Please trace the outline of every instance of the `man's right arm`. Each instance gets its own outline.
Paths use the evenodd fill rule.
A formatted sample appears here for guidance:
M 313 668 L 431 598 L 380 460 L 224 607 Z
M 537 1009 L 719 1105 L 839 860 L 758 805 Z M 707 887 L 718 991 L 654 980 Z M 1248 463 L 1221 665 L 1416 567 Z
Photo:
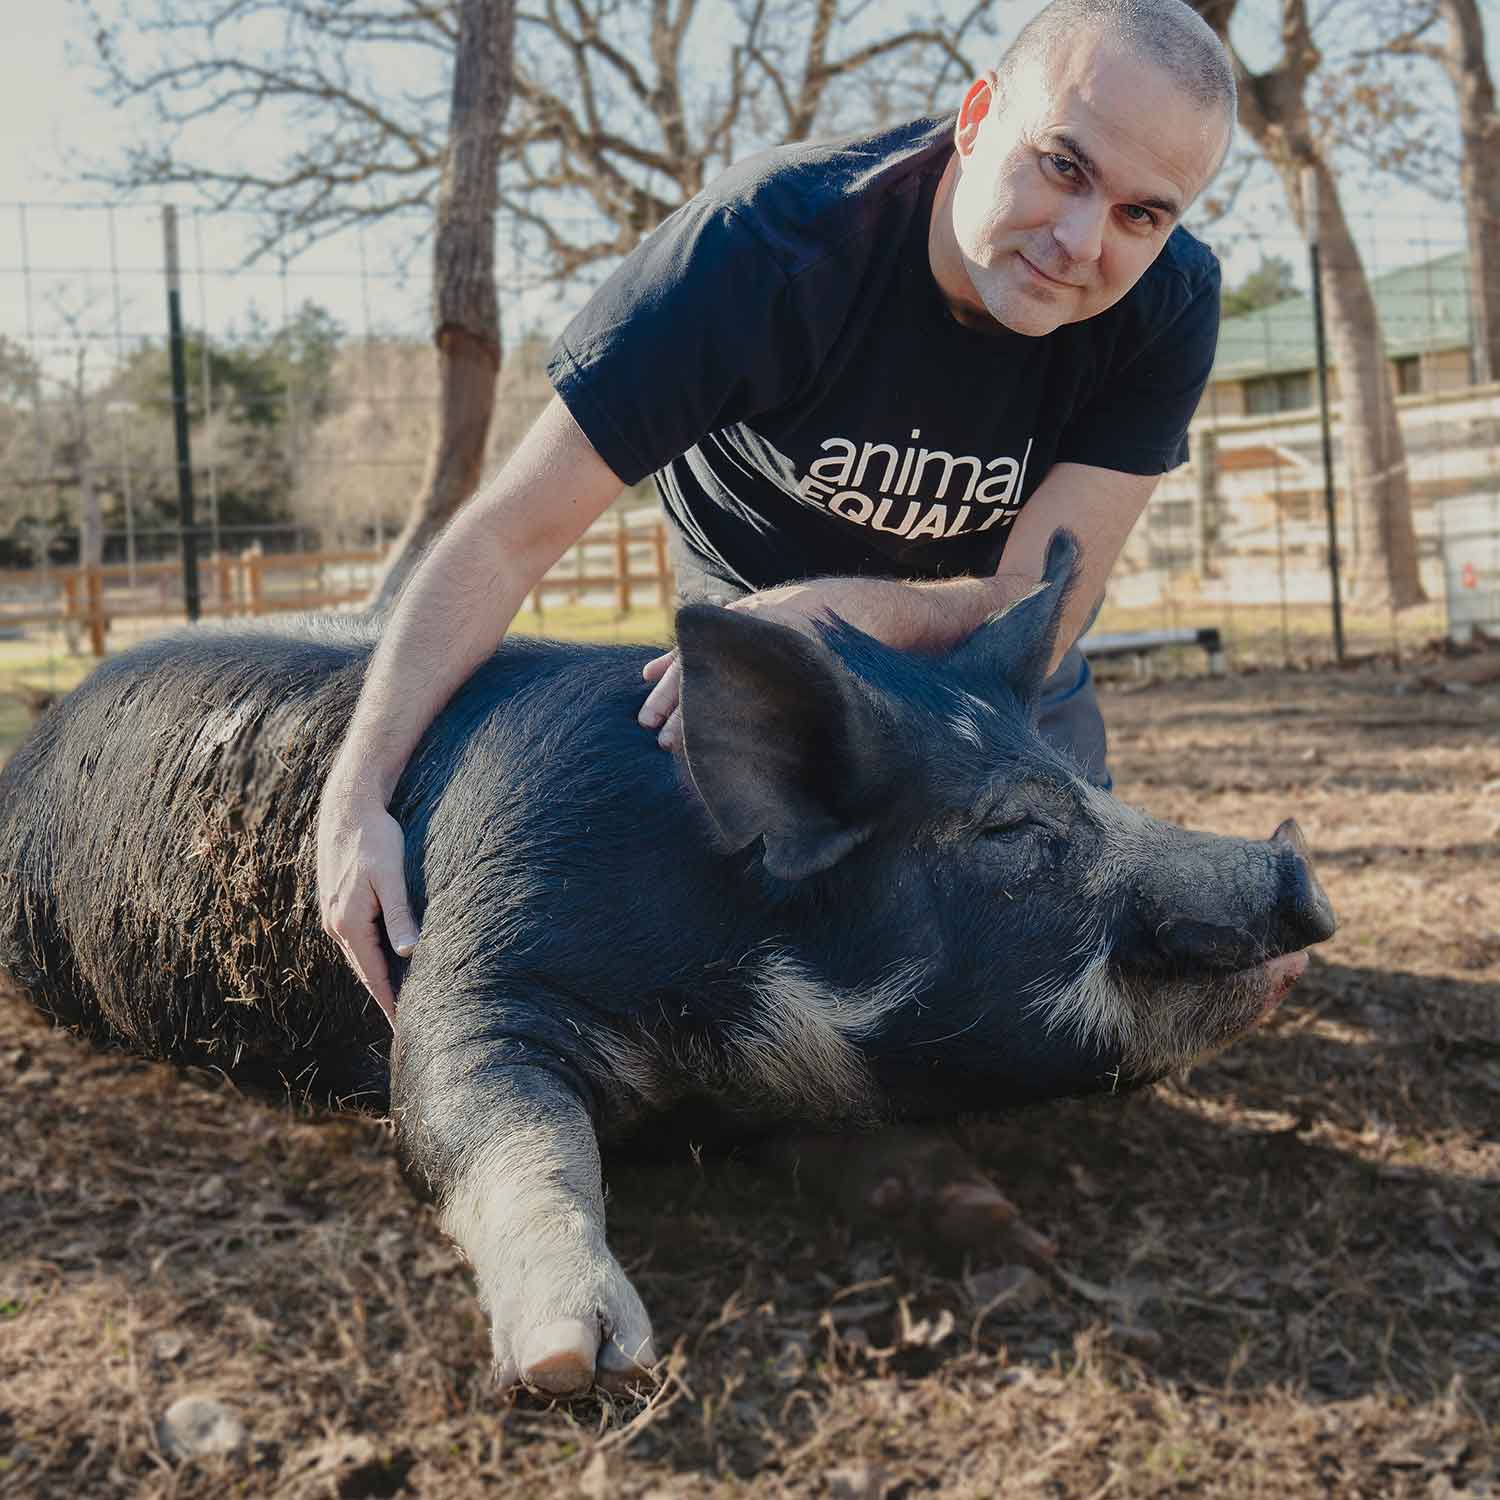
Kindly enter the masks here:
M 323 789 L 318 818 L 318 889 L 323 928 L 337 940 L 360 978 L 394 1023 L 394 995 L 377 925 L 383 918 L 393 949 L 408 953 L 418 937 L 405 889 L 403 836 L 387 809 L 401 773 L 420 738 L 460 685 L 497 647 L 530 591 L 624 487 L 595 450 L 560 400 L 554 396 L 500 472 L 456 514 L 410 579 L 393 610 L 373 657 L 347 735 Z

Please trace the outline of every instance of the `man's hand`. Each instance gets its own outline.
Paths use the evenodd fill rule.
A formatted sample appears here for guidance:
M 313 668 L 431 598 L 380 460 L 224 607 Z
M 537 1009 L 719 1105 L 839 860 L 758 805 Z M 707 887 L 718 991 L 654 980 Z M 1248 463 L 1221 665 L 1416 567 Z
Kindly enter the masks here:
M 946 650 L 974 630 L 985 618 L 1026 593 L 1034 586 L 1038 573 L 921 582 L 861 577 L 827 577 L 760 591 L 734 601 L 728 608 L 759 613 L 779 623 L 811 633 L 814 621 L 832 614 L 897 649 L 933 652 Z M 637 717 L 645 728 L 658 730 L 658 744 L 673 751 L 681 740 L 680 667 L 675 651 L 655 658 L 643 667 L 643 677 L 654 685 Z
M 329 787 L 319 807 L 317 855 L 319 903 L 323 930 L 336 940 L 362 983 L 381 1007 L 394 1030 L 396 1025 L 395 996 L 377 925 L 383 918 L 392 949 L 404 957 L 411 953 L 419 935 L 410 910 L 404 879 L 404 836 L 400 826 L 383 806 L 358 802 Z
M 367 667 L 358 703 L 323 791 L 318 813 L 317 852 L 318 901 L 323 929 L 337 942 L 361 981 L 394 1025 L 395 999 L 379 925 L 383 921 L 393 950 L 407 956 L 419 939 L 405 887 L 403 831 L 386 810 L 405 764 L 440 711 L 473 671 L 496 650 L 527 594 L 619 493 L 623 484 L 598 455 L 560 398 L 553 396 L 499 473 L 458 511 L 412 574 L 392 611 Z
M 810 633 L 813 620 L 839 608 L 835 595 L 848 580 L 829 580 L 826 588 L 822 582 L 792 584 L 751 594 L 730 604 L 728 608 L 762 614 L 775 621 Z M 680 689 L 681 668 L 675 650 L 655 658 L 643 667 L 643 677 L 654 686 L 638 714 L 638 721 L 643 727 L 658 730 L 658 744 L 665 750 L 676 750 L 681 738 Z

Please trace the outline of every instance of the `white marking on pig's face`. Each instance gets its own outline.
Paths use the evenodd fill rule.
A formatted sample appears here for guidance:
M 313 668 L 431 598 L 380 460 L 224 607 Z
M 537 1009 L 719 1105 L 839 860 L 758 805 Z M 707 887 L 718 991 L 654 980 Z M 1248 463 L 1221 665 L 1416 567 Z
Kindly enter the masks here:
M 1096 825 L 1101 835 L 1095 844 L 1096 856 L 1084 872 L 1081 900 L 1086 904 L 1102 904 L 1136 880 L 1137 872 L 1160 854 L 1162 840 L 1158 827 L 1149 816 L 1129 806 L 1082 778 L 1078 778 L 1077 785 L 1084 814 Z
M 1084 1040 L 1098 1039 L 1120 1048 L 1123 1072 L 1137 1080 L 1158 1078 L 1208 1056 L 1256 1024 L 1262 1012 L 1262 998 L 1255 984 L 1238 975 L 1205 975 L 1199 979 L 1125 975 L 1114 963 L 1101 925 L 1099 941 L 1075 980 L 1058 982 L 1032 1003 L 1051 1014 L 1047 1026 L 1064 1026 Z M 1099 924 L 1110 905 L 1131 904 L 1143 874 L 1171 855 L 1171 831 L 1147 815 L 1080 779 L 1078 785 L 1082 813 L 1098 830 L 1092 859 L 1082 873 L 1080 902 Z
M 1049 1033 L 1061 1031 L 1080 1047 L 1130 1054 L 1137 1030 L 1137 1016 L 1129 998 L 1115 978 L 1110 965 L 1110 945 L 1104 932 L 1096 925 L 1084 933 L 1077 944 L 1062 960 L 1064 970 L 1035 985 L 1026 1005 L 1026 1015 L 1040 1018 Z
M 1146 983 L 1125 979 L 1120 984 L 1138 1020 L 1135 1036 L 1124 1066 L 1136 1079 L 1155 1079 L 1207 1059 L 1254 1027 L 1264 1017 L 1266 995 L 1251 972 L 1209 976 L 1197 981 L 1183 979 Z
M 1061 1031 L 1078 1044 L 1118 1053 L 1122 1078 L 1134 1083 L 1157 1079 L 1210 1057 L 1256 1025 L 1266 1012 L 1268 983 L 1259 969 L 1239 974 L 1145 980 L 1122 975 L 1112 962 L 1107 935 L 1098 927 L 1063 958 L 1060 970 L 1033 987 L 1025 1011 L 1041 1020 L 1048 1032 Z
M 1244 1007 L 1228 1000 L 1228 986 L 1172 981 L 1138 984 L 1124 979 L 1110 962 L 1110 945 L 1103 933 L 1095 933 L 1068 957 L 1078 965 L 1072 974 L 1057 975 L 1028 1002 L 1027 1012 L 1042 1019 L 1048 1032 L 1062 1031 L 1079 1045 L 1119 1054 L 1119 1073 L 1130 1083 L 1157 1078 L 1183 1067 L 1221 1045 L 1205 1021 Z

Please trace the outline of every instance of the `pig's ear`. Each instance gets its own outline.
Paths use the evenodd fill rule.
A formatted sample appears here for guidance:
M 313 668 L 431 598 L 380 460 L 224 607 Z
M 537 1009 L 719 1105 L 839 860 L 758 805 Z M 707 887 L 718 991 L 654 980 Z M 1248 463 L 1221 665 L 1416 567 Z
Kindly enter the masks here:
M 1006 681 L 1024 702 L 1036 698 L 1045 677 L 1056 638 L 1059 620 L 1077 573 L 1079 545 L 1073 532 L 1058 528 L 1050 537 L 1042 579 L 1035 591 L 987 622 L 951 653 L 949 661 L 963 672 L 976 671 L 988 680 Z
M 872 784 L 873 714 L 854 683 L 826 645 L 792 629 L 747 613 L 697 604 L 678 611 L 676 627 L 682 672 L 681 697 L 684 757 L 693 780 L 727 848 L 736 851 L 763 836 L 765 869 L 778 878 L 796 880 L 831 867 L 873 831 L 876 800 Z

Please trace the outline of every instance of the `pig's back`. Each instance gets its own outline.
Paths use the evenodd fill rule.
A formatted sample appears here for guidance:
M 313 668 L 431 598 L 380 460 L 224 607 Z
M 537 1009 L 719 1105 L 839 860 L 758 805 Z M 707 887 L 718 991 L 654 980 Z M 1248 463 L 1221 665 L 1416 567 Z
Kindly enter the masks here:
M 279 631 L 194 631 L 153 641 L 109 661 L 45 716 L 0 775 L 0 966 L 42 1009 L 93 1034 L 119 1040 L 149 1055 L 231 1064 L 248 1055 L 283 1056 L 298 1027 L 298 993 L 315 994 L 327 1027 L 348 1038 L 374 1034 L 355 984 L 332 963 L 316 919 L 312 832 L 320 783 L 352 712 L 370 642 L 347 626 L 298 639 Z
M 364 1086 L 387 1039 L 385 1023 L 318 924 L 314 825 L 318 798 L 352 711 L 377 630 L 365 622 L 312 617 L 265 630 L 205 628 L 161 638 L 111 659 L 46 715 L 0 775 L 0 968 L 38 1006 L 66 1023 L 152 1056 L 210 1063 L 243 1074 L 252 1066 L 294 1073 L 317 1061 L 328 1092 Z M 570 658 L 569 648 L 526 642 L 509 646 L 467 686 L 414 757 L 400 814 L 424 821 L 471 755 L 460 720 L 481 746 L 496 737 L 483 726 Z

